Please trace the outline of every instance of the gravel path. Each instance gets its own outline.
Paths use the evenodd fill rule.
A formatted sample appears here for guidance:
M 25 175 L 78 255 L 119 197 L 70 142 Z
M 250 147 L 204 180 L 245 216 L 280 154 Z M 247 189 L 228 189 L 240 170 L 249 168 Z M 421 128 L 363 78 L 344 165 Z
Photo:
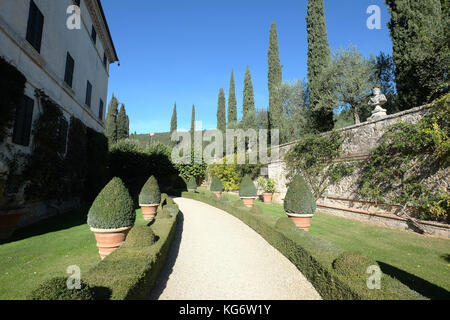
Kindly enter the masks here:
M 182 214 L 166 265 L 158 278 L 150 299 L 171 300 L 286 300 L 315 300 L 321 298 L 314 288 L 291 262 L 263 239 L 260 235 L 236 218 L 223 211 L 203 203 L 183 198 L 176 198 L 176 202 L 180 207 Z

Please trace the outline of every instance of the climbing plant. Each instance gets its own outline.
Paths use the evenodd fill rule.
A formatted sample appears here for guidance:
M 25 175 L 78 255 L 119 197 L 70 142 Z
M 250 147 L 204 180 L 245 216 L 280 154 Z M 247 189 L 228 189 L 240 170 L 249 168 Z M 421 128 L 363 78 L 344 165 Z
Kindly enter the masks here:
M 335 161 L 341 156 L 342 150 L 342 143 L 343 139 L 340 133 L 335 130 L 326 134 L 308 134 L 302 137 L 299 141 L 285 156 L 286 167 L 288 168 L 287 178 L 290 180 L 298 174 L 302 175 L 312 189 L 316 199 L 320 198 L 325 191 L 327 187 L 338 182 L 353 171 L 353 165 L 343 162 Z
M 358 182 L 361 194 L 370 199 L 390 204 L 409 205 L 417 208 L 419 217 L 423 219 L 449 220 L 450 200 L 448 188 L 434 189 L 426 185 L 426 181 L 439 171 L 447 169 L 450 163 L 450 108 L 449 104 L 450 94 L 446 94 L 437 100 L 430 109 L 428 114 L 416 124 L 399 123 L 391 126 L 383 136 L 380 145 L 371 151 L 369 159 L 363 164 L 360 178 Z

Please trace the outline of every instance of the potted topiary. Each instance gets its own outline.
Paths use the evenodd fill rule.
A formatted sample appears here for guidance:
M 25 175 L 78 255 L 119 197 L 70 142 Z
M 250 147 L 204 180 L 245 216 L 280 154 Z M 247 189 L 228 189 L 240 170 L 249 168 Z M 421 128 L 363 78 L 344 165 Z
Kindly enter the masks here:
M 308 232 L 311 224 L 311 220 L 316 210 L 316 202 L 314 197 L 309 187 L 303 178 L 299 175 L 297 175 L 292 182 L 289 187 L 286 196 L 284 200 L 284 208 L 285 212 L 293 221 L 298 228 Z
M 219 199 L 221 196 L 222 191 L 223 193 L 223 185 L 220 179 L 216 176 L 214 176 L 214 177 L 211 184 L 210 191 L 213 192 Z
M 191 177 L 187 185 L 188 192 L 195 192 L 197 189 L 197 185 L 196 181 L 194 177 Z
M 243 202 L 246 207 L 252 208 L 254 204 L 254 201 L 257 197 L 257 190 L 250 176 L 246 175 L 242 180 L 241 182 L 239 191 L 239 195 Z
M 161 199 L 161 195 L 157 180 L 154 176 L 151 176 L 143 186 L 139 195 L 139 204 L 141 208 L 143 216 L 146 221 L 152 221 L 155 217 L 157 213 L 157 209 L 160 203 Z
M 259 185 L 264 191 L 263 195 L 264 203 L 270 203 L 272 202 L 273 194 L 275 191 L 275 182 L 272 178 L 266 179 L 262 177 L 261 177 L 259 178 L 258 179 L 258 183 Z
M 120 178 L 115 177 L 109 182 L 99 194 L 93 203 L 89 211 L 87 222 L 96 238 L 100 256 L 103 259 L 123 244 L 129 231 L 134 225 L 136 216 L 134 208 L 134 203 L 127 189 Z

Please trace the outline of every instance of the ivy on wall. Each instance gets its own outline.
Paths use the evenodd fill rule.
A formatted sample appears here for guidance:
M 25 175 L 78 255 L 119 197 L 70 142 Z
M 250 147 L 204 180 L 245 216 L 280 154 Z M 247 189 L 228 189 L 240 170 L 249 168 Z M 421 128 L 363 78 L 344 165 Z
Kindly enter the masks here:
M 383 136 L 380 145 L 371 151 L 370 158 L 363 164 L 361 177 L 358 182 L 361 194 L 372 200 L 390 204 L 406 205 L 416 207 L 420 218 L 424 219 L 443 220 L 449 221 L 450 207 L 449 189 L 433 190 L 425 184 L 426 180 L 441 170 L 447 169 L 450 163 L 450 94 L 446 94 L 437 100 L 431 108 L 429 114 L 415 124 L 400 123 L 391 126 Z
M 26 80 L 25 76 L 13 66 L 1 57 L 0 58 L 0 109 L 0 143 L 4 143 L 9 131 L 12 127 L 15 117 L 16 107 L 20 104 L 23 97 Z
M 299 173 L 308 183 L 312 189 L 316 199 L 319 199 L 330 185 L 338 183 L 342 179 L 353 172 L 353 165 L 343 162 L 335 162 L 342 155 L 342 146 L 343 138 L 341 134 L 335 130 L 326 134 L 308 134 L 302 137 L 294 147 L 288 151 L 285 157 L 286 166 L 288 170 L 287 178 L 290 180 Z

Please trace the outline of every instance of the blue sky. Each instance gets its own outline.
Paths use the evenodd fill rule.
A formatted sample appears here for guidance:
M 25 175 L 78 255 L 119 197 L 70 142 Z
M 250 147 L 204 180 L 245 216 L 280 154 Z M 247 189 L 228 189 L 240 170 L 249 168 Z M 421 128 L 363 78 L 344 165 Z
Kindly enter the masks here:
M 204 129 L 216 128 L 217 99 L 219 88 L 223 87 L 228 98 L 230 73 L 234 68 L 239 114 L 242 109 L 242 94 L 245 69 L 247 64 L 251 69 L 256 108 L 265 108 L 268 104 L 267 75 L 267 54 L 270 24 L 273 20 L 277 23 L 279 47 L 284 81 L 307 78 L 307 43 L 306 22 L 307 0 L 287 0 L 269 1 L 265 0 L 215 1 L 194 0 L 160 1 L 134 0 L 127 4 L 118 0 L 102 1 L 121 64 L 111 65 L 108 98 L 108 102 L 113 92 L 125 104 L 130 120 L 130 132 L 144 133 L 169 131 L 171 114 L 175 100 L 177 104 L 179 129 L 189 129 L 192 104 L 196 106 L 197 120 L 202 120 Z M 347 47 L 351 42 L 366 56 L 381 52 L 392 53 L 392 44 L 387 26 L 389 14 L 383 0 L 325 0 L 325 7 L 329 42 L 331 48 Z M 365 12 L 370 5 L 378 5 L 381 9 L 381 30 L 370 30 L 365 26 L 369 15 Z

